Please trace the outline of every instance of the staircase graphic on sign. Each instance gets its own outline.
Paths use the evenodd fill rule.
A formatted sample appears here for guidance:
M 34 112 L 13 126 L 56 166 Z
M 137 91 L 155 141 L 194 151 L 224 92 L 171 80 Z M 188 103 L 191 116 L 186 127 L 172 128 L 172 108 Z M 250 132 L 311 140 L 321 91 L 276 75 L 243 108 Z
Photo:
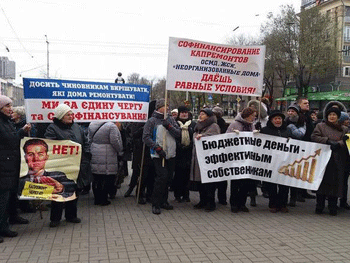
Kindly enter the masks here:
M 316 156 L 319 156 L 321 152 L 321 149 L 317 149 L 314 154 L 307 157 L 303 157 L 303 158 L 299 160 L 295 160 L 293 163 L 280 167 L 278 171 L 279 173 L 295 178 L 299 180 L 306 181 L 310 183 L 313 183 L 316 168 L 317 160 Z M 311 161 L 311 166 L 310 164 Z

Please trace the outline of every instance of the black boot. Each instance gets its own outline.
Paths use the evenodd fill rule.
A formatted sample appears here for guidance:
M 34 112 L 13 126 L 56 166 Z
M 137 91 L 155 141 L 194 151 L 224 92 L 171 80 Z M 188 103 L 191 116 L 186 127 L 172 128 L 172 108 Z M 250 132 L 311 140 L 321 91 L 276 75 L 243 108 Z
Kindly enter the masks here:
M 124 197 L 130 197 L 133 190 L 133 188 L 129 188 L 125 194 L 124 193 Z

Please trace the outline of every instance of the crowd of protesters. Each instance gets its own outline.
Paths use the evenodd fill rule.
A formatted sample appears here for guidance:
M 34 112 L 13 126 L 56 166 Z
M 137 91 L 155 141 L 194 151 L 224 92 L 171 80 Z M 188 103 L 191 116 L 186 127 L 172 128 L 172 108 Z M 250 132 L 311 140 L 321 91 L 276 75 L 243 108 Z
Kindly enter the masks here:
M 29 224 L 28 220 L 18 215 L 18 208 L 25 212 L 35 212 L 37 208 L 28 201 L 18 200 L 18 193 L 20 158 L 20 141 L 23 136 L 45 138 L 55 140 L 69 140 L 82 144 L 82 155 L 79 175 L 75 187 L 77 196 L 88 193 L 91 189 L 94 197 L 94 205 L 104 206 L 112 204 L 109 200 L 115 198 L 118 189 L 128 174 L 127 161 L 132 161 L 132 173 L 128 189 L 124 194 L 125 198 L 130 197 L 135 190 L 139 204 L 151 203 L 151 213 L 159 215 L 164 210 L 174 210 L 168 191 L 174 191 L 174 203 L 191 202 L 191 191 L 199 191 L 199 203 L 194 204 L 194 209 L 202 209 L 208 212 L 216 210 L 217 202 L 222 205 L 230 204 L 232 213 L 249 212 L 246 201 L 250 196 L 250 206 L 256 206 L 257 187 L 260 186 L 264 196 L 269 198 L 269 209 L 271 213 L 281 212 L 286 213 L 299 202 L 305 202 L 305 199 L 316 199 L 315 214 L 324 213 L 326 199 L 328 203 L 329 214 L 336 216 L 340 207 L 350 210 L 347 202 L 349 169 L 349 153 L 345 142 L 348 138 L 350 120 L 346 107 L 339 101 L 330 101 L 322 111 L 310 110 L 307 98 L 301 98 L 289 106 L 285 114 L 278 110 L 271 110 L 266 99 L 249 101 L 246 108 L 242 109 L 231 123 L 227 123 L 223 117 L 224 111 L 218 105 L 212 108 L 206 107 L 200 110 L 198 120 L 194 120 L 192 113 L 186 106 L 181 105 L 167 114 L 169 110 L 163 98 L 149 103 L 149 118 L 146 123 L 120 123 L 96 121 L 90 123 L 80 124 L 75 123 L 73 113 L 69 106 L 61 104 L 55 109 L 53 123 L 32 125 L 26 123 L 24 107 L 13 108 L 11 99 L 0 94 L 0 244 L 4 237 L 14 237 L 18 234 L 10 229 L 10 224 Z M 238 133 L 251 132 L 330 145 L 332 153 L 320 186 L 315 195 L 303 189 L 248 179 L 230 180 L 229 200 L 227 196 L 228 182 L 202 183 L 194 141 L 204 137 L 226 133 Z M 50 228 L 59 226 L 64 210 L 66 222 L 81 223 L 78 213 L 78 198 L 63 203 L 51 201 Z

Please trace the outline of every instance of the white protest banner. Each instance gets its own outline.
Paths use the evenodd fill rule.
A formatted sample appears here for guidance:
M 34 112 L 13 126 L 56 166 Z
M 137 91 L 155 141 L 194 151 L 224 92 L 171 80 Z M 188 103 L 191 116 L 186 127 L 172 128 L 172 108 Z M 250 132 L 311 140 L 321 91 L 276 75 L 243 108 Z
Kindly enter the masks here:
M 80 144 L 69 140 L 52 140 L 46 139 L 25 137 L 21 142 L 21 166 L 19 183 L 20 199 L 35 199 L 52 200 L 60 202 L 70 201 L 76 199 L 76 182 L 79 173 L 80 167 L 82 148 Z
M 265 46 L 236 46 L 216 44 L 187 39 L 175 38 L 170 37 L 169 42 L 168 63 L 166 89 L 169 90 L 198 92 L 215 93 L 230 95 L 262 96 L 265 54 Z
M 312 190 L 317 190 L 323 178 L 326 166 L 331 155 L 330 146 L 322 144 L 307 142 L 279 137 L 249 132 L 240 132 L 239 134 L 233 133 L 224 134 L 201 138 L 200 140 L 195 140 L 195 144 L 199 166 L 200 167 L 202 183 L 206 183 L 247 178 Z
M 54 115 L 54 110 L 60 103 L 64 103 L 71 107 L 74 114 L 74 122 L 90 122 L 94 120 L 128 122 L 146 122 L 147 120 L 150 90 L 150 86 L 143 85 L 125 84 L 77 81 L 52 79 L 34 79 L 24 78 L 23 82 L 26 113 L 26 118 L 29 123 L 51 122 Z

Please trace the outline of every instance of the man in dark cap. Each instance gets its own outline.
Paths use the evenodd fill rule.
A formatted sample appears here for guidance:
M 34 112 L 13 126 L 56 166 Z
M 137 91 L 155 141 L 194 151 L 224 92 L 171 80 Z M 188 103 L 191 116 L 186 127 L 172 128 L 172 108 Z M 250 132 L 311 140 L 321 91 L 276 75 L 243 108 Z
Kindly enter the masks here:
M 161 214 L 161 208 L 168 210 L 172 210 L 174 208 L 168 202 L 168 188 L 173 175 L 175 166 L 176 146 L 175 138 L 179 138 L 181 135 L 181 131 L 178 125 L 172 117 L 164 118 L 166 111 L 165 102 L 163 98 L 156 101 L 156 106 L 151 118 L 145 124 L 143 132 L 143 141 L 150 149 L 151 157 L 153 160 L 155 166 L 156 174 L 154 182 L 154 186 L 152 196 L 152 212 L 155 214 Z

